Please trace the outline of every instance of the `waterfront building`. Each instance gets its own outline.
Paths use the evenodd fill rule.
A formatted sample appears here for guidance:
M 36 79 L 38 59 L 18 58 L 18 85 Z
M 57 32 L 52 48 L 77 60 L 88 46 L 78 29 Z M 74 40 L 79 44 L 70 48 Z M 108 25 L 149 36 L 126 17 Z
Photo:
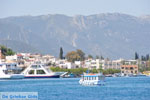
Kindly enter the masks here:
M 84 68 L 95 69 L 99 69 L 100 67 L 100 63 L 101 65 L 100 60 L 101 59 L 88 59 L 84 61 L 84 66 L 83 64 Z
M 122 61 L 123 65 L 137 65 L 138 63 L 138 61 L 136 60 L 124 60 Z
M 17 61 L 17 55 L 10 55 L 12 56 L 7 56 L 5 57 L 6 61 L 8 60 Z
M 112 60 L 104 59 L 106 60 L 96 59 L 90 59 L 83 61 L 85 62 L 84 65 L 85 68 L 94 69 L 100 69 L 98 68 L 107 69 L 120 69 L 122 64 L 122 59 L 116 60 Z
M 121 65 L 121 74 L 125 76 L 133 74 L 132 75 L 139 73 L 138 72 L 138 66 L 136 65 Z
M 122 64 L 122 59 L 118 59 L 120 60 L 102 60 L 101 63 L 102 69 L 120 69 Z
M 82 67 L 82 61 L 75 61 L 74 63 L 78 69 L 79 68 Z
M 70 69 L 78 68 L 78 66 L 71 62 L 68 62 L 67 59 L 58 59 L 55 64 L 57 64 L 54 66 L 57 66 L 61 68 Z

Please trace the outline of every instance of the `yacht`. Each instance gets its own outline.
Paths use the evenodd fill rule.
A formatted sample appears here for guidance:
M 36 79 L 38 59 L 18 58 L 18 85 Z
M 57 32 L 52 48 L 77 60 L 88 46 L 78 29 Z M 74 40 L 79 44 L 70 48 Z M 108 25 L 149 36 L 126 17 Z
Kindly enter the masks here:
M 22 74 L 14 73 L 13 69 L 14 70 L 18 71 L 16 70 L 18 70 L 15 64 L 0 64 L 0 79 L 20 79 L 24 78 L 24 75 Z
M 105 85 L 105 76 L 104 75 L 100 73 L 101 74 L 83 74 L 83 75 L 80 80 L 79 83 L 79 84 L 84 85 Z
M 52 72 L 49 67 L 47 67 L 41 64 L 33 64 L 29 66 L 21 73 L 24 74 L 25 79 L 26 78 L 59 78 L 61 74 L 64 74 L 61 72 Z

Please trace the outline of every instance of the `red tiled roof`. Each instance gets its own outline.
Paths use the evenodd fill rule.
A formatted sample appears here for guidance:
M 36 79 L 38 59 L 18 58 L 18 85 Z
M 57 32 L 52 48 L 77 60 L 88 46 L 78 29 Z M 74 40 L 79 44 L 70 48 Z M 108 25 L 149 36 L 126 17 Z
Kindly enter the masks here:
M 17 56 L 23 56 L 21 54 L 17 54 Z

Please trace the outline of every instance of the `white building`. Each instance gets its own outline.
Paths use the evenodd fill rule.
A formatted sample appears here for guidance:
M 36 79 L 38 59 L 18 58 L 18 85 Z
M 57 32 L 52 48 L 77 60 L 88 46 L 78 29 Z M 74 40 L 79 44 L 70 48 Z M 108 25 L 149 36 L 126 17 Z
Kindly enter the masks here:
M 6 60 L 10 60 L 17 61 L 17 55 L 12 55 L 10 56 L 6 56 L 5 58 Z
M 94 69 L 99 69 L 101 64 L 100 61 L 102 60 L 98 59 L 87 59 L 89 60 L 85 60 L 84 65 L 85 68 Z
M 122 60 L 123 59 L 118 59 L 120 60 L 103 60 L 101 61 L 102 67 L 102 69 L 120 69 L 121 68 Z
M 79 67 L 75 64 L 71 62 L 68 62 L 67 59 L 61 59 L 63 60 L 59 59 L 58 59 L 55 64 L 57 64 L 55 65 L 61 68 L 72 69 L 77 68 Z
M 79 68 L 82 67 L 82 62 L 80 61 L 76 61 L 74 62 L 76 66 L 77 67 Z

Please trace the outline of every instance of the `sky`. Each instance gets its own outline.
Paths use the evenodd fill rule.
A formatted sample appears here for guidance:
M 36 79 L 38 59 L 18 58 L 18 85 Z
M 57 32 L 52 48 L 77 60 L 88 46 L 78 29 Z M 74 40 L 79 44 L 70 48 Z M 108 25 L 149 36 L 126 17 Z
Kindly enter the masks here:
M 35 16 L 39 15 L 56 14 L 64 14 L 69 16 L 80 15 L 87 15 L 105 13 L 122 13 L 137 16 L 150 15 L 150 0 L 0 0 L 0 18 L 3 18 L 13 16 L 19 16 L 30 15 Z

